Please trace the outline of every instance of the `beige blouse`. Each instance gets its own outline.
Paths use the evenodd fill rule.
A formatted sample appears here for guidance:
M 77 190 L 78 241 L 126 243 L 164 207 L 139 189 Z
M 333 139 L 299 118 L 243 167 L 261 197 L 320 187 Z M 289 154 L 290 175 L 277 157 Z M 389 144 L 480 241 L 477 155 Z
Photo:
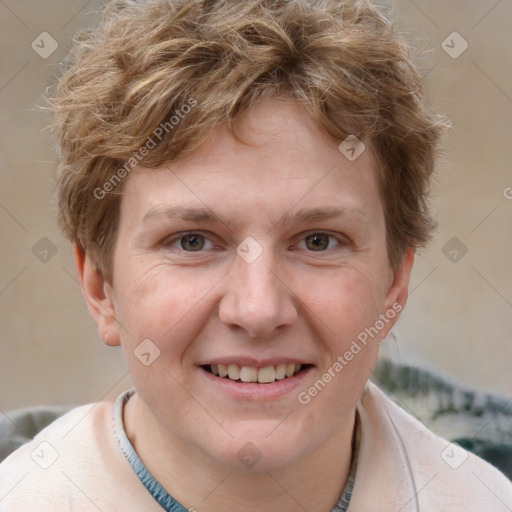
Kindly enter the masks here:
M 393 403 L 373 383 L 368 383 L 357 407 L 360 420 L 360 444 L 354 486 L 348 512 L 512 512 L 512 483 L 500 472 L 481 459 L 435 435 L 410 415 Z M 99 403 L 76 408 L 52 423 L 31 441 L 13 453 L 0 464 L 0 512 L 99 511 L 126 511 L 163 512 L 161 508 L 134 473 L 115 438 L 112 418 L 113 403 Z

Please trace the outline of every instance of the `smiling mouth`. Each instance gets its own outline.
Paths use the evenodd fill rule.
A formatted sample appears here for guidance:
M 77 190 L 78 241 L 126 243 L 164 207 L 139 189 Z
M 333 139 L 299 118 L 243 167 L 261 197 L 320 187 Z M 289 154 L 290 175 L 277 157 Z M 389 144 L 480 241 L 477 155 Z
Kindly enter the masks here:
M 245 366 L 241 366 L 234 364 L 225 365 L 221 364 L 203 365 L 202 368 L 208 372 L 218 377 L 240 382 L 249 383 L 256 383 L 269 384 L 278 380 L 282 380 L 293 377 L 302 371 L 311 366 L 292 363 L 281 363 L 283 364 L 271 365 L 260 368 Z

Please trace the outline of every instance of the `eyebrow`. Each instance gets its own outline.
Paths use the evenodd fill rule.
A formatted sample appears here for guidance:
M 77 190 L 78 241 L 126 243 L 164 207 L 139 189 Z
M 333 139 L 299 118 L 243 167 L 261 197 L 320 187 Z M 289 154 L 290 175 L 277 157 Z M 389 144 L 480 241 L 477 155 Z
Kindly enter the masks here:
M 155 217 L 175 218 L 198 223 L 212 223 L 223 224 L 231 230 L 235 230 L 240 226 L 240 222 L 234 222 L 221 214 L 204 207 L 195 207 L 173 206 L 175 207 L 157 208 L 150 209 L 144 216 L 143 223 Z M 368 215 L 360 209 L 354 208 L 341 208 L 328 207 L 324 208 L 301 209 L 292 214 L 288 212 L 283 215 L 279 222 L 283 225 L 290 223 L 303 223 L 326 220 L 339 217 L 350 217 L 362 224 L 368 224 Z

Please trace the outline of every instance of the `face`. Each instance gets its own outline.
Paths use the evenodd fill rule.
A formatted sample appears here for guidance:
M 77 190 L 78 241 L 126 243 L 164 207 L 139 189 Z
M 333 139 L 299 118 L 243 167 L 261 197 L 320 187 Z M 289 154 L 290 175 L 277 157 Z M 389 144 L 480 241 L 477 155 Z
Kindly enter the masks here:
M 375 362 L 379 341 L 393 325 L 406 297 L 408 269 L 393 274 L 387 258 L 383 207 L 377 184 L 374 159 L 368 147 L 353 163 L 340 152 L 337 142 L 315 126 L 305 111 L 296 105 L 273 99 L 253 109 L 239 121 L 236 130 L 240 143 L 221 126 L 193 157 L 156 169 L 135 171 L 125 183 L 118 234 L 113 260 L 113 281 L 109 293 L 117 326 L 110 326 L 110 335 L 120 342 L 147 418 L 162 433 L 221 464 L 240 467 L 244 451 L 262 455 L 260 467 L 269 469 L 296 462 L 313 453 L 347 425 Z

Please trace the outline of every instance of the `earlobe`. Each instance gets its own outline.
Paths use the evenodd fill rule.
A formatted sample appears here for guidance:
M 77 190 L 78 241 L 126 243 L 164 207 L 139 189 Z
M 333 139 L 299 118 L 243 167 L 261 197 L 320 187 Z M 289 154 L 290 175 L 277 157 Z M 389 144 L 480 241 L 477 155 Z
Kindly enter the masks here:
M 88 254 L 79 247 L 77 243 L 73 243 L 73 247 L 75 268 L 77 275 L 88 309 L 96 324 L 100 335 L 106 344 L 110 346 L 116 346 L 120 344 L 119 331 L 117 323 L 113 299 L 112 288 L 105 280 Z
M 381 333 L 383 338 L 385 338 L 396 322 L 407 301 L 408 295 L 408 289 L 410 276 L 414 260 L 415 252 L 414 248 L 407 248 L 402 257 L 398 266 L 394 272 L 392 282 L 387 291 L 384 301 L 384 313 L 389 312 L 393 312 L 393 319 L 389 322 Z

